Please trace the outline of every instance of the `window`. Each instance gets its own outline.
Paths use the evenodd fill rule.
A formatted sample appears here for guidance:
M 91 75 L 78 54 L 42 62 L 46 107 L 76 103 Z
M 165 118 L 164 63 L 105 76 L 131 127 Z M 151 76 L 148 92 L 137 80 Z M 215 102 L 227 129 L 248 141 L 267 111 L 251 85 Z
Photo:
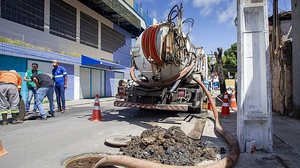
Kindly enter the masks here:
M 50 3 L 50 33 L 73 41 L 76 41 L 76 8 L 75 8 L 61 0 L 51 0 Z
M 105 51 L 112 53 L 115 52 L 118 48 L 122 47 L 125 43 L 125 35 L 122 34 L 103 24 L 101 24 L 101 48 L 104 52 Z
M 44 0 L 1 0 L 1 17 L 8 20 L 36 29 L 43 31 L 44 31 Z
M 80 12 L 80 43 L 96 48 L 98 48 L 98 20 L 97 20 L 82 12 Z

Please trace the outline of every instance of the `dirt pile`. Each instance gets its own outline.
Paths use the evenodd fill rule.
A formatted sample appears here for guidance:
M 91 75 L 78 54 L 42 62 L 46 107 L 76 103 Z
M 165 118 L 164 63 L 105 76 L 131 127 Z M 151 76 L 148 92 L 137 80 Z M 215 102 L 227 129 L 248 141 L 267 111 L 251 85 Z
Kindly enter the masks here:
M 129 142 L 128 146 L 120 148 L 121 152 L 125 155 L 130 156 L 141 159 L 144 159 L 164 164 L 184 166 L 185 165 L 194 165 L 205 160 L 216 160 L 216 155 L 220 153 L 220 149 L 214 145 L 210 142 L 203 142 L 199 140 L 195 140 L 188 137 L 185 134 L 180 128 L 181 127 L 173 126 L 166 130 L 158 126 L 155 126 L 151 128 L 142 132 L 141 136 L 136 136 Z

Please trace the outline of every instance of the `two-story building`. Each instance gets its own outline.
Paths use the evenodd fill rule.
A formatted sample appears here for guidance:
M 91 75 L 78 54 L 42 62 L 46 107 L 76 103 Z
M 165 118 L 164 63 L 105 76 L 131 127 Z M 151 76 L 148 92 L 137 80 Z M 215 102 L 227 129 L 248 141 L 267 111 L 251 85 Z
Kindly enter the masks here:
M 39 64 L 39 70 L 50 75 L 53 67 L 50 61 L 57 60 L 67 69 L 68 75 L 68 88 L 66 91 L 66 99 L 71 100 L 94 97 L 97 93 L 102 97 L 111 96 L 115 95 L 118 79 L 129 78 L 128 72 L 131 65 L 131 59 L 130 52 L 132 44 L 132 40 L 140 34 L 146 27 L 146 20 L 149 25 L 149 17 L 142 16 L 139 8 L 139 4 L 133 0 L 12 0 L 0 0 L 0 70 L 7 70 L 14 69 L 23 76 L 27 69 L 31 69 L 31 64 L 34 62 Z M 26 85 L 24 81 L 22 89 L 23 97 L 26 97 Z

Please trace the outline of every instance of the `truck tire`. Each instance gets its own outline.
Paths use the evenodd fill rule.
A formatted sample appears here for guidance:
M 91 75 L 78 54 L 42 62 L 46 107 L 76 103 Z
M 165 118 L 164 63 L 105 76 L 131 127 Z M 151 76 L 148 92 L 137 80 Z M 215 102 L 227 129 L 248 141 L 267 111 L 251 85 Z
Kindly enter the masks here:
M 25 104 L 23 99 L 21 97 L 19 104 L 19 112 L 18 117 L 22 122 L 24 120 L 26 113 Z

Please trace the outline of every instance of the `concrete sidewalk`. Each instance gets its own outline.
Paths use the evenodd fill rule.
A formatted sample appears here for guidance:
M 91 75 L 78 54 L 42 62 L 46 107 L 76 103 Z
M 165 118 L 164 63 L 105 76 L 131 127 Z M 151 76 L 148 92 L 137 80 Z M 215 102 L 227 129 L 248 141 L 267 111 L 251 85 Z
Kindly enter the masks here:
M 273 135 L 277 137 L 289 147 L 291 151 L 296 153 L 296 154 L 300 156 L 300 120 L 298 119 L 291 118 L 286 116 L 281 116 L 276 113 L 273 113 Z M 274 144 L 276 144 L 276 141 L 274 141 Z M 276 152 L 276 150 L 273 151 Z
M 273 168 L 277 167 L 292 168 L 298 168 L 300 164 L 300 120 L 295 119 L 285 116 L 280 116 L 276 114 L 278 113 L 273 113 L 273 153 L 267 153 L 263 151 L 258 150 L 255 154 L 241 153 L 239 159 L 239 160 L 235 167 L 247 168 L 258 167 L 268 167 Z M 223 128 L 229 131 L 236 136 L 237 134 L 237 112 L 232 111 L 230 117 L 220 119 Z
M 71 100 L 73 101 L 67 100 L 66 103 L 66 110 L 71 109 L 69 108 L 74 108 L 74 107 L 82 105 L 91 104 L 91 106 L 92 108 L 95 100 L 94 98 L 90 98 L 92 99 L 87 99 Z M 117 99 L 114 97 L 105 97 L 103 98 L 98 99 L 100 100 L 100 104 L 101 106 L 101 102 L 113 101 Z M 43 103 L 43 106 L 48 112 L 49 108 L 49 103 L 47 102 L 45 103 Z M 54 104 L 56 110 L 57 105 L 56 101 L 54 101 Z M 32 103 L 31 108 L 32 110 L 33 105 Z

